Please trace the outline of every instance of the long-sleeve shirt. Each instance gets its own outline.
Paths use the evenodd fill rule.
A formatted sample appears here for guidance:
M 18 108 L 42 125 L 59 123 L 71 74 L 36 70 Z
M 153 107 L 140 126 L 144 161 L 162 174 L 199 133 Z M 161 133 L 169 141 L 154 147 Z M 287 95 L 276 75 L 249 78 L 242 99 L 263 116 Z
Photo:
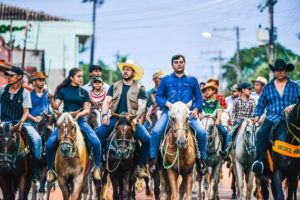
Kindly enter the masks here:
M 160 83 L 158 87 L 155 99 L 157 104 L 159 105 L 160 109 L 166 109 L 165 105 L 167 101 L 171 103 L 175 103 L 179 101 L 186 103 L 190 102 L 192 99 L 193 105 L 190 110 L 197 108 L 199 112 L 202 112 L 202 96 L 198 82 L 196 78 L 192 76 L 186 75 L 181 76 L 183 77 L 177 77 L 175 73 L 171 73 L 173 74 L 168 75 L 161 79 Z
M 233 118 L 235 121 L 238 120 L 246 118 L 247 119 L 251 118 L 253 114 L 255 106 L 256 106 L 255 99 L 251 97 L 250 97 L 246 100 L 245 100 L 240 97 L 238 97 L 234 100 L 233 105 Z
M 260 97 L 259 98 L 258 103 L 255 109 L 253 117 L 259 116 L 259 117 L 263 114 L 265 109 L 267 110 L 266 118 L 271 121 L 276 123 L 282 119 L 286 118 L 285 117 L 284 113 L 284 109 L 288 106 L 296 103 L 298 98 L 300 95 L 300 87 L 294 82 L 289 79 L 288 80 L 284 89 L 283 95 L 281 97 L 279 94 L 274 83 L 275 78 L 266 85 L 265 86 Z

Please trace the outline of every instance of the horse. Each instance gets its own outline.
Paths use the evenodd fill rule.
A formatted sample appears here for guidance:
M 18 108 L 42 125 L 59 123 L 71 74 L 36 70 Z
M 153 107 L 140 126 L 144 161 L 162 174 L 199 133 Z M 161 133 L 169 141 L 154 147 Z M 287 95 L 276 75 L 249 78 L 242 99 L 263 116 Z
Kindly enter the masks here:
M 56 119 L 54 115 L 53 114 L 49 114 L 43 113 L 42 116 L 41 120 L 36 125 L 36 129 L 41 136 L 42 140 L 42 158 L 39 164 L 40 178 L 40 186 L 38 189 L 35 184 L 34 186 L 33 184 L 32 191 L 32 200 L 39 199 L 37 200 L 43 199 L 43 197 L 45 193 L 46 175 L 47 171 L 47 164 L 45 154 L 45 144 L 47 140 L 51 134 L 53 132 L 56 125 Z M 49 184 L 48 182 L 47 193 L 47 200 L 49 200 L 50 196 L 50 192 L 53 186 L 54 188 L 56 184 Z
M 237 134 L 235 142 L 236 146 L 235 147 L 235 151 L 233 151 L 233 160 L 234 172 L 236 175 L 237 181 L 236 179 L 236 184 L 238 191 L 238 196 L 237 194 L 238 199 L 243 199 L 243 187 L 244 175 L 247 187 L 246 200 L 252 199 L 251 198 L 253 186 L 253 179 L 254 175 L 251 169 L 251 167 L 255 159 L 255 135 L 257 127 L 256 125 L 252 123 L 251 119 L 244 119 L 239 128 Z
M 108 171 L 111 181 L 113 189 L 113 200 L 126 199 L 135 199 L 135 190 L 134 186 L 133 173 L 135 168 L 137 164 L 137 157 L 135 151 L 136 146 L 136 142 L 134 138 L 134 130 L 131 124 L 131 120 L 136 116 L 129 116 L 125 113 L 119 114 L 112 113 L 112 116 L 118 119 L 118 120 L 113 131 L 110 135 L 107 145 L 106 160 L 106 170 Z
M 163 160 L 162 162 L 164 167 L 163 169 L 164 173 L 162 174 L 167 174 L 166 184 L 166 188 L 168 199 L 182 199 L 186 193 L 186 199 L 192 199 L 191 192 L 192 194 L 193 170 L 196 159 L 195 138 L 194 140 L 193 134 L 189 127 L 188 118 L 189 120 L 191 101 L 187 104 L 180 102 L 175 102 L 171 108 L 169 113 L 170 117 L 169 124 L 170 125 L 162 141 L 161 146 L 161 153 Z M 182 177 L 182 181 L 179 189 L 177 185 L 177 181 L 180 174 Z
M 215 124 L 215 119 L 213 116 L 209 115 L 204 115 L 201 120 L 201 121 L 207 132 L 207 155 L 208 155 L 205 161 L 206 164 L 208 168 L 208 173 L 205 175 L 204 180 L 204 195 L 205 199 L 218 199 L 218 187 L 220 170 L 222 165 L 222 159 L 219 153 L 221 151 L 222 147 L 222 140 L 220 135 Z M 200 176 L 199 181 L 199 190 L 198 199 L 202 199 L 201 183 L 203 177 Z
M 90 111 L 91 110 L 87 120 L 89 125 L 90 125 L 93 130 L 94 130 L 100 126 L 101 124 L 101 114 L 102 102 L 95 102 L 91 101 L 91 107 Z
M 21 124 L 21 121 L 16 124 L 10 122 L 0 125 L 0 186 L 5 200 L 15 200 L 16 191 L 19 190 L 19 200 L 26 200 L 30 191 L 31 183 L 30 161 L 28 156 L 27 156 L 29 149 L 26 145 L 25 139 L 23 138 L 18 130 Z
M 77 123 L 73 117 L 77 115 L 79 111 L 72 113 L 72 115 L 69 113 L 60 113 L 56 110 L 55 112 L 59 117 L 57 121 L 57 125 L 59 130 L 59 148 L 56 152 L 54 166 L 57 173 L 57 179 L 63 195 L 63 199 L 66 200 L 70 199 L 75 200 L 79 199 L 81 196 L 81 194 L 87 192 L 88 175 L 91 169 L 91 166 L 87 149 L 84 140 L 82 133 Z
M 298 101 L 292 110 L 286 115 L 286 119 L 279 122 L 273 133 L 272 149 L 269 149 L 271 155 L 273 166 L 271 163 L 271 188 L 274 199 L 284 199 L 285 197 L 282 187 L 282 183 L 284 179 L 286 179 L 287 195 L 287 200 L 297 199 L 297 191 L 298 181 L 300 170 L 300 158 L 299 154 L 300 148 L 299 149 L 300 141 L 300 101 Z M 275 145 L 280 142 L 286 143 L 281 145 Z M 277 151 L 281 149 L 284 151 Z

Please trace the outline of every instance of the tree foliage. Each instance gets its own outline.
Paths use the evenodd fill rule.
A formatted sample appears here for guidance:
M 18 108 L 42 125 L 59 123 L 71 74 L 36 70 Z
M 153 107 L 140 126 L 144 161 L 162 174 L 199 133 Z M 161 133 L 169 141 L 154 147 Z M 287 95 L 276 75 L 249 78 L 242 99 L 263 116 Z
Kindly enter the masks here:
M 240 51 L 241 69 L 242 79 L 240 82 L 250 81 L 254 79 L 258 76 L 265 76 L 269 81 L 269 77 L 268 54 L 268 46 L 260 46 L 258 47 L 254 47 L 247 49 L 243 49 Z M 279 44 L 275 44 L 275 57 L 278 58 L 284 59 L 287 63 L 291 63 L 295 65 L 295 69 L 289 75 L 292 80 L 296 80 L 300 79 L 300 56 L 287 49 L 283 46 Z M 235 62 L 235 54 L 227 63 L 222 66 L 224 73 L 222 74 L 223 78 L 228 84 L 228 89 L 237 82 L 237 76 L 235 68 L 236 67 Z

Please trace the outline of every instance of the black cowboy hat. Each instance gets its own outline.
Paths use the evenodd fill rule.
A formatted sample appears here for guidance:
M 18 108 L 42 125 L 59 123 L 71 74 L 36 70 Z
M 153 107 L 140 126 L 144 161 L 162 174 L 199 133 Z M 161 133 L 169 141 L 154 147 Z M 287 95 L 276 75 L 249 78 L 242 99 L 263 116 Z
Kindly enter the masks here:
M 290 72 L 291 71 L 295 70 L 294 69 L 294 65 L 290 63 L 288 64 L 282 59 L 277 59 L 275 62 L 274 66 L 270 64 L 269 63 L 269 68 L 273 71 L 275 71 L 277 69 L 285 69 Z

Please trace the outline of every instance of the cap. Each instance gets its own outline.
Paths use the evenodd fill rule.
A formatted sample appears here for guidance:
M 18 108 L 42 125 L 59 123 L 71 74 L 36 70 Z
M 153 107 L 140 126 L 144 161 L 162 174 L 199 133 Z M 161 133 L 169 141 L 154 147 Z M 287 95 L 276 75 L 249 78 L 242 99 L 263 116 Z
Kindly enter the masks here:
M 18 67 L 12 66 L 11 69 L 5 72 L 5 75 L 24 75 L 24 73 L 22 69 Z
M 245 82 L 243 84 L 242 82 L 239 86 L 240 89 L 252 89 L 253 87 L 251 83 Z
M 102 67 L 99 65 L 93 65 L 89 68 L 89 72 L 91 72 L 96 69 L 100 69 L 102 72 Z

